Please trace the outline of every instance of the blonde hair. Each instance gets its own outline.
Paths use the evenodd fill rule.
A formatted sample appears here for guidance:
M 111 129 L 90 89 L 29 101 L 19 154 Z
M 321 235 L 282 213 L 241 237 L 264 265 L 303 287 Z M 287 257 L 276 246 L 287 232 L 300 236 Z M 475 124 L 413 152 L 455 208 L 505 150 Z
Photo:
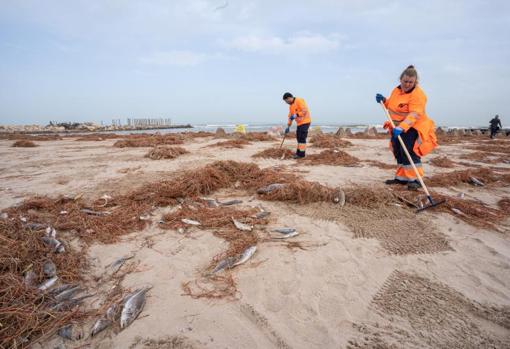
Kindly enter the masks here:
M 410 65 L 401 73 L 400 78 L 401 79 L 405 76 L 411 77 L 415 77 L 417 82 L 419 78 L 418 73 L 414 65 Z

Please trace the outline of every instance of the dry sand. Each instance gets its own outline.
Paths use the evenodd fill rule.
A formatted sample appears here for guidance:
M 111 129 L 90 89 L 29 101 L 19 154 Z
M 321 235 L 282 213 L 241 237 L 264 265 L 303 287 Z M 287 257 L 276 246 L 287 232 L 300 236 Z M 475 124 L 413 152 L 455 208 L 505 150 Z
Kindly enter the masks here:
M 236 299 L 209 300 L 192 298 L 183 294 L 182 283 L 196 279 L 215 255 L 225 249 L 225 242 L 206 231 L 194 228 L 185 236 L 171 230 L 161 230 L 156 223 L 164 210 L 154 211 L 154 223 L 144 231 L 124 236 L 121 242 L 108 245 L 93 245 L 87 250 L 92 269 L 88 273 L 99 276 L 107 265 L 120 256 L 133 253 L 132 270 L 121 283 L 126 289 L 148 284 L 153 285 L 142 314 L 130 327 L 118 333 L 108 330 L 94 338 L 71 342 L 55 337 L 34 347 L 53 348 L 60 345 L 70 348 L 440 348 L 509 348 L 510 343 L 510 223 L 508 219 L 499 226 L 502 233 L 475 228 L 451 216 L 430 211 L 417 215 L 411 213 L 389 220 L 379 219 L 369 211 L 363 214 L 338 208 L 338 212 L 323 210 L 320 205 L 297 206 L 283 203 L 252 200 L 240 191 L 225 190 L 211 196 L 221 199 L 243 199 L 242 207 L 261 205 L 272 213 L 270 227 L 292 226 L 301 234 L 292 240 L 301 242 L 305 249 L 291 249 L 281 242 L 263 242 L 250 262 L 231 271 L 238 288 Z M 1 210 L 34 195 L 84 195 L 93 199 L 105 194 L 113 196 L 139 185 L 167 177 L 173 173 L 225 159 L 256 163 L 262 167 L 283 166 L 304 178 L 334 187 L 355 184 L 379 185 L 383 180 L 392 177 L 393 171 L 372 167 L 365 163 L 355 167 L 329 166 L 309 166 L 290 160 L 251 158 L 255 154 L 280 142 L 254 142 L 241 149 L 208 147 L 219 140 L 208 137 L 186 142 L 183 146 L 189 153 L 172 160 L 152 160 L 144 157 L 149 148 L 117 148 L 112 146 L 115 140 L 86 142 L 70 139 L 42 142 L 35 148 L 11 148 L 12 141 L 0 141 L 0 186 Z M 351 139 L 353 146 L 343 150 L 360 159 L 394 163 L 385 140 Z M 461 192 L 495 206 L 499 198 L 510 197 L 510 187 L 480 188 L 466 185 L 442 190 L 454 194 Z M 455 161 L 470 151 L 462 144 L 443 146 L 426 159 L 446 155 Z M 402 224 L 402 233 L 392 236 L 370 226 Z M 426 174 L 446 172 L 464 167 L 457 165 L 453 170 L 426 165 Z M 501 163 L 497 167 L 510 171 L 510 165 Z M 310 147 L 308 153 L 319 153 L 322 149 Z M 293 148 L 296 142 L 288 141 L 285 146 Z

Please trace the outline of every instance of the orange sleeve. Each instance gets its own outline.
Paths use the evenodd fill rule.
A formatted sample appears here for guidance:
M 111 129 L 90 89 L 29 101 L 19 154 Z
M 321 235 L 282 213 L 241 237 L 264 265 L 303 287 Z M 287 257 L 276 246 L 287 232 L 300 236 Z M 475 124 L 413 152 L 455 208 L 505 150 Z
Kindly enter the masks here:
M 425 107 L 427 99 L 425 95 L 421 90 L 416 90 L 418 91 L 414 91 L 410 97 L 409 104 L 409 113 L 407 117 L 401 122 L 399 126 L 405 131 L 409 130 L 419 119 L 425 115 Z

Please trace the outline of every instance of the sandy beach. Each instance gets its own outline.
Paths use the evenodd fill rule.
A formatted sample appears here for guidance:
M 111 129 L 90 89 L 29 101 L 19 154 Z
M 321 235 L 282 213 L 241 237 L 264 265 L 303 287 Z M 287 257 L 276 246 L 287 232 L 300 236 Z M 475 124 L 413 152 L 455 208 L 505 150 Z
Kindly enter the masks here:
M 347 197 L 345 205 L 318 200 L 311 201 L 267 199 L 242 183 L 165 205 L 150 203 L 140 229 L 131 229 L 106 241 L 92 232 L 57 231 L 68 251 L 78 252 L 86 265 L 80 269 L 79 281 L 92 296 L 78 307 L 89 314 L 69 321 L 84 335 L 78 340 L 63 339 L 54 332 L 33 343 L 32 348 L 504 348 L 510 348 L 510 209 L 505 204 L 510 196 L 509 139 L 502 137 L 491 143 L 488 138 L 472 137 L 444 143 L 423 161 L 427 180 L 431 178 L 432 191 L 449 198 L 449 206 L 417 213 L 397 197 L 408 198 L 406 190 L 384 186 L 384 180 L 392 177 L 394 160 L 385 138 L 346 138 L 350 146 L 332 148 L 357 158 L 350 166 L 332 166 L 310 161 L 253 157 L 258 152 L 279 146 L 280 140 L 249 141 L 234 148 L 213 145 L 226 140 L 209 135 L 202 137 L 184 137 L 181 147 L 187 152 L 172 159 L 154 160 L 145 156 L 153 147 L 114 147 L 120 139 L 78 140 L 74 137 L 44 141 L 34 140 L 36 147 L 12 147 L 14 140 L 0 140 L 0 208 L 9 214 L 1 219 L 18 221 L 23 217 L 11 214 L 9 210 L 36 196 L 55 198 L 64 196 L 86 205 L 106 197 L 113 201 L 139 188 L 171 180 L 188 171 L 196 171 L 222 160 L 256 164 L 258 168 L 292 176 L 294 181 L 318 182 L 324 190 L 341 188 Z M 261 224 L 248 217 L 257 248 L 255 254 L 244 264 L 219 272 L 221 280 L 211 281 L 207 274 L 222 252 L 232 247 L 232 242 L 204 224 L 179 230 L 169 217 L 180 210 L 203 210 L 195 201 L 204 197 L 225 201 L 237 199 L 243 202 L 228 207 L 234 210 L 266 211 L 271 213 Z M 91 338 L 90 330 L 112 297 L 112 289 L 117 288 L 116 300 L 127 291 L 150 285 L 143 311 L 127 328 L 121 330 L 116 323 Z M 490 171 L 491 181 L 479 186 L 460 181 L 442 186 L 437 180 L 452 171 Z M 271 239 L 271 229 L 293 227 L 300 235 L 287 239 Z M 122 256 L 132 256 L 115 274 L 108 274 L 110 264 Z M 25 217 L 40 217 L 39 223 L 48 224 L 56 220 L 32 208 Z M 453 162 L 452 167 L 439 167 L 430 162 L 445 156 Z M 312 145 L 307 150 L 308 158 L 326 150 Z M 296 145 L 295 139 L 287 139 L 283 147 L 293 151 Z M 483 152 L 479 161 L 470 160 L 470 153 Z M 366 191 L 366 203 L 354 198 Z M 230 279 L 228 292 L 217 292 Z M 499 152 L 493 152 L 492 145 L 501 146 Z M 63 212 L 58 223 L 67 221 Z M 474 204 L 474 213 L 465 209 Z

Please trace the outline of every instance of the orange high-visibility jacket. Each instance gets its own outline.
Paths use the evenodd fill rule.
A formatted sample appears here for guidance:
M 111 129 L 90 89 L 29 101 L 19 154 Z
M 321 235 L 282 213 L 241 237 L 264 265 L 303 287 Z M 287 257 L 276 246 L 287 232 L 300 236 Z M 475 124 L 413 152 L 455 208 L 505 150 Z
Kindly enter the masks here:
M 289 107 L 288 122 L 288 126 L 290 126 L 292 122 L 290 119 L 291 115 L 296 114 L 297 116 L 295 120 L 298 126 L 305 124 L 311 123 L 311 119 L 310 112 L 304 99 L 296 97 L 293 102 Z
M 427 97 L 421 88 L 417 86 L 410 92 L 404 93 L 399 85 L 392 92 L 390 97 L 384 103 L 389 112 L 394 123 L 405 131 L 412 127 L 418 131 L 418 138 L 413 149 L 416 154 L 420 156 L 428 155 L 437 145 L 437 138 L 435 132 L 436 127 L 433 121 L 426 115 L 426 109 Z

